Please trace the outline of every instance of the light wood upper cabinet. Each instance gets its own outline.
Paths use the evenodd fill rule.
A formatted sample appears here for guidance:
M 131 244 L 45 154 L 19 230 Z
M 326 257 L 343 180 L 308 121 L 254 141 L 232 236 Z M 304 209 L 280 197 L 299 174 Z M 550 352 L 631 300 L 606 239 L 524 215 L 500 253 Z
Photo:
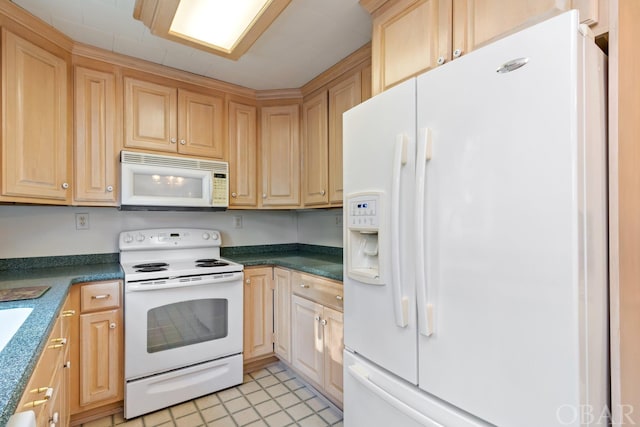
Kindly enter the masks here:
M 343 113 L 360 103 L 362 95 L 361 86 L 361 73 L 359 72 L 354 74 L 349 78 L 330 87 L 328 91 L 329 99 L 329 175 L 329 202 L 333 205 L 342 205 L 343 199 L 343 138 L 342 134 L 343 130 Z
M 299 126 L 300 116 L 298 104 L 277 106 L 266 106 L 261 108 L 260 154 L 261 164 L 261 207 L 272 208 L 294 208 L 300 206 L 300 157 Z
M 178 93 L 178 152 L 185 154 L 221 159 L 225 159 L 223 132 L 223 98 L 180 89 Z
M 304 102 L 302 108 L 302 141 L 303 147 L 302 152 L 303 162 L 303 202 L 305 206 L 327 204 L 329 199 L 329 179 L 328 172 L 329 168 L 328 114 L 328 100 L 326 91 L 322 91 Z
M 272 354 L 274 350 L 273 341 L 273 279 L 272 281 L 273 269 L 270 267 L 261 267 L 257 268 L 247 268 L 244 272 L 245 281 L 244 290 L 244 348 L 243 357 L 245 361 L 251 359 Z
M 372 7 L 373 30 L 372 35 L 372 89 L 374 95 L 412 76 L 417 75 L 458 57 L 510 32 L 544 19 L 564 10 L 575 8 L 579 10 L 581 22 L 591 25 L 597 35 L 606 32 L 608 24 L 607 0 L 572 0 L 562 3 L 552 0 L 403 0 L 380 2 L 360 1 L 362 5 Z
M 257 207 L 257 167 L 257 114 L 255 106 L 232 101 L 228 105 L 228 150 L 229 172 L 230 181 L 229 186 L 230 195 L 229 202 L 229 208 L 235 208 L 244 207 L 253 208 Z
M 75 75 L 75 108 L 74 197 L 74 204 L 98 206 L 116 206 L 118 202 L 118 171 L 122 129 L 119 102 L 117 78 L 114 72 L 102 71 L 84 67 L 76 66 L 74 71 Z
M 71 186 L 71 150 L 69 128 L 70 103 L 67 61 L 3 28 L 2 33 L 2 108 L 3 112 L 2 135 L 2 176 L 0 201 L 52 204 L 70 204 L 72 191 Z
M 275 333 L 274 346 L 276 355 L 290 364 L 291 362 L 291 271 L 281 268 L 276 267 L 273 269 L 274 291 L 274 335 Z
M 141 80 L 125 76 L 125 97 L 124 105 L 125 147 L 176 153 L 220 159 L 225 158 L 223 134 L 224 124 L 223 98 L 203 93 L 199 93 L 166 85 Z

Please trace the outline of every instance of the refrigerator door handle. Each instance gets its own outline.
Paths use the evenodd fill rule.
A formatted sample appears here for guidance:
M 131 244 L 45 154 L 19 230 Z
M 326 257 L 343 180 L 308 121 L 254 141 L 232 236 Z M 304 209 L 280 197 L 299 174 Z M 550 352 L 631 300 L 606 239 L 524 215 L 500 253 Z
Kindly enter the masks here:
M 432 335 L 434 331 L 433 322 L 433 305 L 428 303 L 428 297 L 427 280 L 425 272 L 426 252 L 425 225 L 426 199 L 426 163 L 432 158 L 432 134 L 429 128 L 420 129 L 417 144 L 416 179 L 415 185 L 416 195 L 415 193 L 416 209 L 415 221 L 416 239 L 416 280 L 418 319 L 418 329 L 421 334 L 428 337 Z
M 365 367 L 357 364 L 353 364 L 348 367 L 349 374 L 367 389 L 386 402 L 402 413 L 408 416 L 422 425 L 429 427 L 443 427 L 443 425 L 427 417 L 388 392 L 371 377 Z
M 396 143 L 394 149 L 394 159 L 392 177 L 391 212 L 391 272 L 392 288 L 394 303 L 395 322 L 397 326 L 403 328 L 408 325 L 408 298 L 402 294 L 400 267 L 401 263 L 400 244 L 400 205 L 401 175 L 402 169 L 407 162 L 407 154 L 408 136 L 405 134 L 399 134 L 396 138 Z

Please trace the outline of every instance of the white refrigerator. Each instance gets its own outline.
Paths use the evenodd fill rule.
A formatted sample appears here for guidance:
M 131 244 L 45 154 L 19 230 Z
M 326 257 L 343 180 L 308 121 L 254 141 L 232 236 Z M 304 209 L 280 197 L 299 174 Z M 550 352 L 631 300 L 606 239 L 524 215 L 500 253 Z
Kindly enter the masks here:
M 569 11 L 496 41 L 422 75 L 401 83 L 352 109 L 344 114 L 344 418 L 346 427 L 470 426 L 541 427 L 564 426 L 606 426 L 609 412 L 606 136 L 605 97 L 606 59 L 579 21 L 577 11 Z

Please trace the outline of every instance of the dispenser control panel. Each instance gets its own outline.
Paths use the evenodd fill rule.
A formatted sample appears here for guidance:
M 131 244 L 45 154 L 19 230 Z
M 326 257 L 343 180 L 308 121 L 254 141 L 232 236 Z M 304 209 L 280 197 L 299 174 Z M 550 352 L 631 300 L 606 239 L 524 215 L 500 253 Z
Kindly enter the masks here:
M 349 198 L 348 215 L 348 224 L 349 228 L 354 228 L 377 229 L 380 223 L 379 219 L 380 197 L 378 194 L 369 194 L 365 195 L 361 195 Z

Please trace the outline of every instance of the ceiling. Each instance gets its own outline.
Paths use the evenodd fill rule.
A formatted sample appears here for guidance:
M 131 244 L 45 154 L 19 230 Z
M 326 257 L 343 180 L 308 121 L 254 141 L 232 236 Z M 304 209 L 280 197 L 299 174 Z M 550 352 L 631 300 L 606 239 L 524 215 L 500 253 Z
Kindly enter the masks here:
M 152 35 L 143 23 L 133 18 L 134 0 L 11 0 L 16 4 L 43 20 L 76 41 L 134 57 L 257 90 L 295 88 L 301 87 L 319 74 L 371 40 L 371 16 L 359 5 L 358 0 L 292 0 L 289 5 L 248 51 L 236 62 Z

